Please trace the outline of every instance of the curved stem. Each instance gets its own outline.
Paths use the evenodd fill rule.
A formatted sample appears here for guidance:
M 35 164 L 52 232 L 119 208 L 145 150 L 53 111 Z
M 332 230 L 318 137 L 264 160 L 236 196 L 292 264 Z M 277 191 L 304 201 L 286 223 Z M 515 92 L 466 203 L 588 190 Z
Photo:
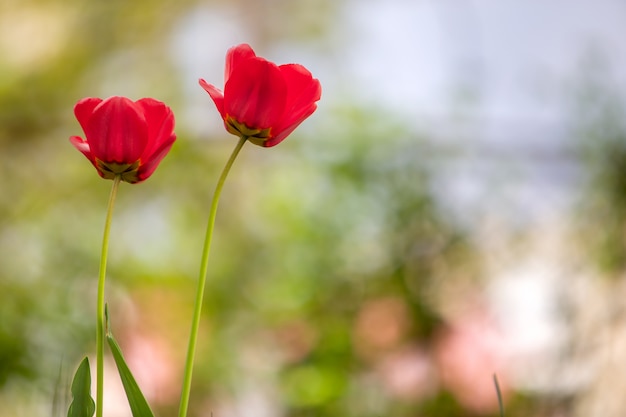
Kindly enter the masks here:
M 208 262 L 213 233 L 219 200 L 227 176 L 236 158 L 248 137 L 241 137 L 238 142 L 222 171 L 217 183 L 214 193 L 209 215 L 201 261 L 199 276 L 197 286 L 194 311 L 188 347 L 180 406 L 179 411 L 179 417 L 186 417 L 188 408 L 192 377 L 194 359 L 201 314 L 205 286 L 208 267 Z
M 96 417 L 102 417 L 103 413 L 103 396 L 104 366 L 103 362 L 104 350 L 104 295 L 106 271 L 109 241 L 109 235 L 114 204 L 121 179 L 121 175 L 116 175 L 114 179 L 109 199 L 104 229 L 99 270 L 98 286 L 97 293 L 97 333 L 96 337 L 97 353 L 96 400 Z

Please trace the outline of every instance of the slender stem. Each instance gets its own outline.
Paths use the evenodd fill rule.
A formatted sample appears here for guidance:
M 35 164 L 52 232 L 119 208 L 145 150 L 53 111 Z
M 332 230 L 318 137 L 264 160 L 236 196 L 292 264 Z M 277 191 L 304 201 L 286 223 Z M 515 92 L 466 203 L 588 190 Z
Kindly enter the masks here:
M 97 293 L 97 332 L 96 336 L 97 354 L 96 400 L 96 417 L 102 417 L 103 413 L 103 398 L 104 366 L 103 360 L 104 352 L 104 295 L 106 271 L 108 252 L 110 229 L 113 209 L 121 178 L 118 174 L 114 179 L 109 199 L 104 229 L 99 270 L 98 286 Z
M 248 137 L 241 137 L 226 163 L 218 180 L 214 193 L 209 215 L 201 261 L 199 276 L 197 286 L 194 311 L 188 347 L 180 406 L 179 411 L 179 417 L 186 417 L 188 408 L 192 377 L 194 359 L 201 314 L 205 286 L 208 267 L 208 262 L 215 222 L 219 200 L 226 178 L 236 158 Z
M 494 372 L 493 377 L 494 383 L 496 391 L 498 403 L 499 407 L 500 417 L 505 417 L 503 401 L 501 391 L 498 380 L 497 376 Z

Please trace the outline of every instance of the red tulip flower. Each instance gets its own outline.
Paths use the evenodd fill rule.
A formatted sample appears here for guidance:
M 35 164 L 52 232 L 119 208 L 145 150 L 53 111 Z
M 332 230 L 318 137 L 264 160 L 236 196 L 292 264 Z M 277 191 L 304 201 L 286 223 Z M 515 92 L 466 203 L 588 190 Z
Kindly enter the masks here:
M 254 144 L 265 147 L 275 146 L 285 139 L 295 128 L 315 111 L 317 107 L 316 102 L 321 98 L 321 86 L 318 80 L 313 78 L 310 72 L 302 66 L 297 64 L 278 65 L 256 56 L 250 45 L 242 44 L 232 48 L 226 53 L 225 84 L 223 92 L 200 78 L 200 85 L 209 93 L 224 121 L 225 127 L 229 133 L 248 139 Z
M 74 112 L 85 134 L 85 139 L 77 136 L 70 137 L 70 142 L 90 160 L 102 178 L 112 179 L 120 174 L 121 180 L 131 183 L 137 183 L 145 180 L 152 175 L 160 162 L 170 150 L 176 138 L 174 131 L 174 116 L 170 108 L 163 103 L 151 98 L 141 99 L 135 102 L 125 97 L 114 96 L 104 100 L 99 98 L 86 98 L 79 101 L 74 108 Z

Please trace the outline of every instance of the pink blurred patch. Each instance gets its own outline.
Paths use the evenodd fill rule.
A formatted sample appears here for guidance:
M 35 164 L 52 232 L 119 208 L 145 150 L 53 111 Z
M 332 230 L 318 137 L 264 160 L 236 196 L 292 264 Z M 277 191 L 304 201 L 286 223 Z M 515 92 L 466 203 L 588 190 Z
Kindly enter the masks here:
M 473 311 L 457 319 L 453 322 L 436 337 L 434 355 L 442 386 L 451 391 L 462 405 L 468 409 L 478 413 L 488 413 L 497 411 L 498 407 L 497 395 L 492 375 L 497 374 L 501 390 L 504 398 L 509 391 L 509 385 L 507 381 L 506 362 L 509 356 L 506 342 L 503 335 L 498 331 L 497 327 L 487 314 L 479 311 Z
M 390 396 L 404 400 L 416 400 L 427 397 L 434 393 L 437 387 L 437 378 L 429 356 L 425 351 L 419 348 L 411 348 L 401 350 L 390 355 L 382 360 L 378 369 L 380 375 L 384 385 Z
M 176 361 L 170 347 L 165 340 L 153 335 L 148 336 L 135 333 L 127 340 L 125 354 L 127 362 L 145 396 L 151 404 L 172 404 L 178 400 L 182 371 L 181 367 Z
M 358 355 L 364 359 L 373 360 L 385 353 L 395 349 L 404 343 L 412 324 L 408 308 L 402 299 L 394 297 L 384 297 L 365 302 L 358 314 L 354 329 L 355 348 Z

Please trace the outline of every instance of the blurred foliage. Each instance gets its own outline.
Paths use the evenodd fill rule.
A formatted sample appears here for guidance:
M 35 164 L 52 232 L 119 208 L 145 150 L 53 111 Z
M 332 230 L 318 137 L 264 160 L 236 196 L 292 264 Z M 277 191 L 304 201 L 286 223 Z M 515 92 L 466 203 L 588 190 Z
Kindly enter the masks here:
M 623 101 L 618 93 L 611 85 L 610 77 L 606 77 L 606 69 L 596 63 L 590 70 L 575 91 L 576 96 L 573 102 L 577 104 L 572 113 L 577 117 L 574 125 L 582 162 L 588 169 L 589 176 L 580 211 L 582 218 L 578 224 L 582 226 L 581 231 L 584 236 L 582 240 L 590 251 L 591 258 L 602 271 L 614 277 L 622 275 L 626 268 L 626 125 L 624 116 L 626 113 Z

